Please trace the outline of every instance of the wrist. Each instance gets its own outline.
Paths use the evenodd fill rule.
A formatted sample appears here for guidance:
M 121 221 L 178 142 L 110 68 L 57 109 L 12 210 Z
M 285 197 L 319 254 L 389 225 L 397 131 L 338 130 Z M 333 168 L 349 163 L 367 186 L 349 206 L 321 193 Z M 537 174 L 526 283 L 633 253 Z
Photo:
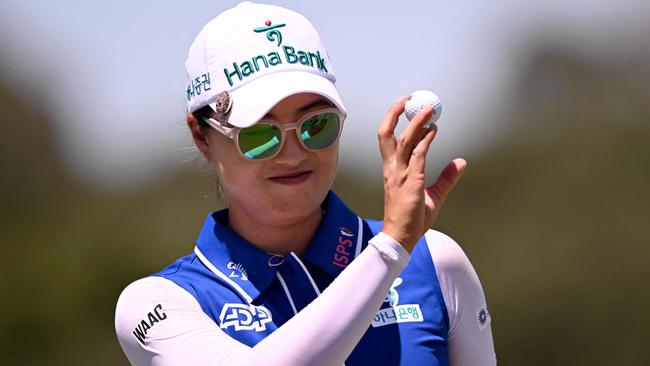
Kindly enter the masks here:
M 368 243 L 380 252 L 382 256 L 392 262 L 399 264 L 400 268 L 403 269 L 410 259 L 410 254 L 402 245 L 389 235 L 382 231 L 369 240 Z
M 414 244 L 410 238 L 409 234 L 400 230 L 394 229 L 389 223 L 388 225 L 384 224 L 381 232 L 396 242 L 410 252 L 413 248 Z

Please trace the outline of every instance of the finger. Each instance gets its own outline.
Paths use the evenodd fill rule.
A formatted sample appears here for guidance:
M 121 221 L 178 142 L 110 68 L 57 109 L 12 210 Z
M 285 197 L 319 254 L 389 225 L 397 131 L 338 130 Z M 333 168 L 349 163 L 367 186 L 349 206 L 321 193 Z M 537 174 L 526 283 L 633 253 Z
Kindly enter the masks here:
M 386 114 L 378 130 L 377 134 L 379 142 L 380 152 L 383 160 L 386 161 L 394 155 L 397 143 L 394 133 L 395 128 L 398 122 L 399 116 L 403 113 L 405 104 L 407 97 L 402 95 L 397 102 L 393 104 Z
M 412 152 L 411 157 L 409 163 L 409 173 L 424 173 L 426 161 L 426 157 L 432 142 L 437 134 L 437 126 L 434 124 L 424 131 L 426 131 L 424 136 L 418 143 Z
M 431 116 L 433 111 L 431 106 L 427 106 L 412 119 L 397 141 L 396 157 L 398 162 L 398 166 L 406 166 L 408 165 L 413 151 L 415 147 L 421 140 L 424 136 L 427 130 L 422 128 L 424 124 Z
M 445 167 L 436 181 L 429 187 L 426 190 L 427 195 L 432 199 L 436 207 L 443 203 L 449 193 L 459 180 L 465 170 L 467 163 L 464 159 L 458 158 L 453 160 Z

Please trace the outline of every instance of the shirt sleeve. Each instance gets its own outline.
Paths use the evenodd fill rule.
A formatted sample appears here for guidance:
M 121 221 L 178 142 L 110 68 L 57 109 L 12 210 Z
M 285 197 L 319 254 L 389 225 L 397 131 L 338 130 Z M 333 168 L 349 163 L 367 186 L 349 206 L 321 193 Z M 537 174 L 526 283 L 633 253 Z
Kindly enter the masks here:
M 116 307 L 115 325 L 118 339 L 129 361 L 136 366 L 147 365 L 164 366 L 179 365 L 210 366 L 278 365 L 342 365 L 365 332 L 385 297 L 393 281 L 406 265 L 410 257 L 407 251 L 387 235 L 381 234 L 372 239 L 370 244 L 330 285 L 318 298 L 254 347 L 249 347 L 228 336 L 214 321 L 204 313 L 196 299 L 186 291 L 171 281 L 158 277 L 148 277 L 132 283 L 121 294 Z M 338 310 L 341 303 L 347 304 L 345 313 Z
M 491 320 L 482 287 L 478 277 L 468 258 L 460 247 L 454 240 L 439 232 L 429 230 L 425 235 L 429 250 L 432 257 L 449 317 L 449 360 L 451 366 L 491 366 L 496 365 L 496 358 L 490 324 Z

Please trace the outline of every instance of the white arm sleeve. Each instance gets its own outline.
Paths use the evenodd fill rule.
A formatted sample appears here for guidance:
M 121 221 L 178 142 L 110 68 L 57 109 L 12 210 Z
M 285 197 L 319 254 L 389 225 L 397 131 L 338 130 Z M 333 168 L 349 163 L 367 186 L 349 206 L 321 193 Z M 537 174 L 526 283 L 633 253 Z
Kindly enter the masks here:
M 449 317 L 449 360 L 451 366 L 491 366 L 496 365 L 496 360 L 490 324 L 490 318 L 481 284 L 477 275 L 469 260 L 458 244 L 454 240 L 439 232 L 429 230 L 425 235 L 431 256 L 433 260 Z
M 147 365 L 166 366 L 177 365 L 210 366 L 267 365 L 341 365 L 349 355 L 367 329 L 385 297 L 393 281 L 405 266 L 410 257 L 407 251 L 387 235 L 380 234 L 371 240 L 371 244 L 341 273 L 321 295 L 286 323 L 255 346 L 251 348 L 230 337 L 210 318 L 205 314 L 194 297 L 171 281 L 158 277 L 150 277 L 134 282 L 123 291 L 117 303 L 115 324 L 119 342 L 132 365 Z M 159 305 L 159 314 L 153 314 L 159 318 L 164 318 L 148 329 L 145 345 L 140 342 L 134 333 L 138 324 Z M 342 303 L 346 303 L 346 311 L 339 311 Z

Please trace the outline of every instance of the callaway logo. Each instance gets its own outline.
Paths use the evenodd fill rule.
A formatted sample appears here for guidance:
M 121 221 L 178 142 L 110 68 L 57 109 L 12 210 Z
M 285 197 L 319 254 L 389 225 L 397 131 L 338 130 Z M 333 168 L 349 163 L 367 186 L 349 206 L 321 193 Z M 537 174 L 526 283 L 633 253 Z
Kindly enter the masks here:
M 269 19 L 265 23 L 266 27 L 259 27 L 254 29 L 254 32 L 259 33 L 263 32 L 267 32 L 267 39 L 272 42 L 277 40 L 277 46 L 279 47 L 282 42 L 282 36 L 280 32 L 276 28 L 284 27 L 286 24 L 280 24 L 272 25 L 272 23 Z
M 221 328 L 226 329 L 233 326 L 235 331 L 246 330 L 253 330 L 257 332 L 264 331 L 266 330 L 266 324 L 272 321 L 272 317 L 270 311 L 263 306 L 259 306 L 233 303 L 226 303 L 222 309 L 219 319 Z
M 249 279 L 248 278 L 247 272 L 243 266 L 239 263 L 235 263 L 231 261 L 227 264 L 227 268 L 232 270 L 229 276 L 229 277 L 234 278 L 240 278 L 245 281 Z

